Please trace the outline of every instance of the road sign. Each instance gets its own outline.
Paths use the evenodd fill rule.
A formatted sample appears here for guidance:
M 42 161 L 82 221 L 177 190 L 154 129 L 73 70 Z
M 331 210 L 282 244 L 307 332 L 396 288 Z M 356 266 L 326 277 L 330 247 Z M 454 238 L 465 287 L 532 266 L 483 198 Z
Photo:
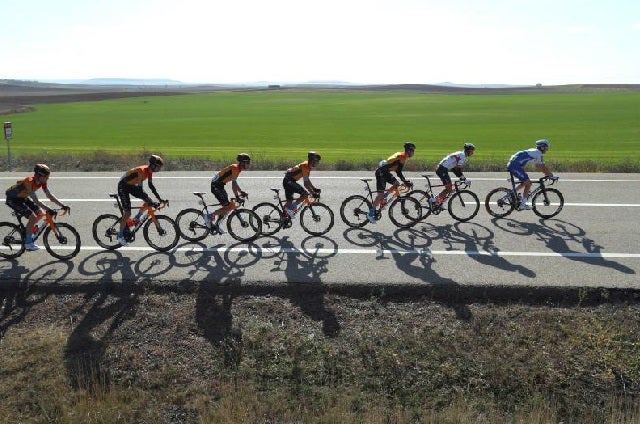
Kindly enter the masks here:
M 7 141 L 11 140 L 12 136 L 12 123 L 10 122 L 4 122 L 4 136 Z

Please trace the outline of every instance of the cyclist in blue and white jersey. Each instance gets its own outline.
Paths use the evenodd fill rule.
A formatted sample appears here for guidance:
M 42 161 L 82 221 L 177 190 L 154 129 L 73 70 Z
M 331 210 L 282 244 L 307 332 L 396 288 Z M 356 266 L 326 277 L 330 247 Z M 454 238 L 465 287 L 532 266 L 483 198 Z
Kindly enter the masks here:
M 545 139 L 540 139 L 535 142 L 536 147 L 520 151 L 514 154 L 510 159 L 507 165 L 508 172 L 520 181 L 515 190 L 519 190 L 524 186 L 523 197 L 519 210 L 528 210 L 532 208 L 527 204 L 532 183 L 524 168 L 529 162 L 534 162 L 538 170 L 543 173 L 548 177 L 553 179 L 557 179 L 546 166 L 543 160 L 543 156 L 549 148 L 550 142 Z

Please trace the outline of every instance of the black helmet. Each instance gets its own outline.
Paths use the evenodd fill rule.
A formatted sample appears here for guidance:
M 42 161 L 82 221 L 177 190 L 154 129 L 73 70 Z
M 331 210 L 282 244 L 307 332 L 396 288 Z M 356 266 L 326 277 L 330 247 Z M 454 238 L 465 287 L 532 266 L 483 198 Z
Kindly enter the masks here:
M 153 166 L 163 166 L 164 162 L 162 158 L 160 156 L 156 155 L 151 155 L 149 158 L 149 164 Z
M 241 153 L 237 155 L 237 161 L 241 163 L 250 163 L 251 161 L 251 159 L 249 155 L 245 153 Z
M 45 164 L 36 164 L 34 168 L 34 173 L 37 175 L 44 176 L 48 176 L 50 175 L 50 171 L 49 167 Z
M 412 149 L 410 150 L 415 150 L 416 148 L 415 144 L 411 142 L 405 142 L 404 145 L 404 150 L 406 151 Z
M 318 153 L 314 151 L 310 151 L 309 153 L 308 151 L 308 160 L 310 161 L 314 160 L 316 161 L 320 161 L 321 159 L 321 155 Z
M 464 144 L 463 146 L 464 150 L 475 150 L 476 148 L 474 144 L 472 143 L 467 143 L 469 142 L 465 143 Z

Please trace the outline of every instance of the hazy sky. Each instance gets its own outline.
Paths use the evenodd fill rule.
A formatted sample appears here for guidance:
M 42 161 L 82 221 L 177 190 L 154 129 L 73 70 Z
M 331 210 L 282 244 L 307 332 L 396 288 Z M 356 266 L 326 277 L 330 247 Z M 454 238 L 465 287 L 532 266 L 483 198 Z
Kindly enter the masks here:
M 446 82 L 480 84 L 640 83 L 640 0 L 294 0 L 3 0 L 0 10 L 0 78 L 47 80 L 56 79 L 123 78 L 167 78 L 187 82 L 229 83 L 262 81 L 295 82 L 326 80 L 362 83 L 431 83 Z

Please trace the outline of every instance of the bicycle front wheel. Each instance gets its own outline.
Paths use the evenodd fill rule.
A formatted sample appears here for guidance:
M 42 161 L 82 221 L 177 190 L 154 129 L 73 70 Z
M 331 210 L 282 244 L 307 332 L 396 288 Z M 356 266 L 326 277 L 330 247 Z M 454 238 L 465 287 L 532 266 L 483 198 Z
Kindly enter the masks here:
M 118 216 L 111 214 L 106 214 L 98 216 L 93 224 L 92 233 L 95 241 L 102 247 L 109 250 L 113 250 L 121 247 L 117 237 L 119 230 L 119 225 L 120 219 Z
M 399 227 L 404 228 L 410 227 L 416 224 L 421 219 L 422 213 L 422 208 L 419 202 L 414 197 L 404 196 L 396 199 L 392 202 L 389 208 L 389 217 L 394 224 Z
M 359 195 L 352 195 L 343 201 L 340 208 L 340 214 L 344 223 L 350 227 L 355 228 L 360 228 L 365 226 L 368 222 L 367 215 L 372 206 L 371 202 L 366 197 Z
M 429 200 L 431 196 L 425 191 L 417 189 L 410 192 L 407 196 L 411 197 L 417 200 L 422 208 L 420 220 L 426 219 L 431 213 L 431 206 Z
M 552 188 L 544 188 L 534 196 L 532 200 L 532 208 L 535 214 L 545 219 L 548 219 L 553 217 L 560 213 L 564 204 L 564 199 L 562 194 L 559 190 Z
M 320 203 L 313 203 L 302 209 L 300 216 L 300 222 L 303 229 L 309 234 L 317 236 L 327 233 L 334 225 L 334 215 L 332 210 L 327 205 Z
M 43 240 L 46 250 L 54 257 L 63 260 L 71 259 L 77 255 L 80 249 L 81 243 L 79 234 L 74 227 L 66 223 L 56 223 L 54 232 L 51 227 L 46 228 L 43 234 Z
M 256 204 L 252 210 L 257 214 L 262 226 L 261 233 L 266 236 L 272 235 L 279 231 L 282 225 L 283 220 L 283 216 L 280 210 L 273 204 L 266 202 Z
M 151 247 L 161 252 L 165 252 L 175 247 L 178 242 L 180 237 L 179 230 L 174 220 L 167 216 L 163 215 L 155 215 L 155 224 L 153 219 L 148 219 L 143 228 L 143 234 L 144 238 Z
M 18 225 L 8 222 L 0 223 L 0 256 L 9 259 L 13 259 L 21 255 L 25 251 L 24 240 L 24 234 Z
M 257 213 L 249 209 L 241 208 L 242 209 L 237 209 L 230 213 L 227 219 L 227 228 L 230 235 L 235 239 L 242 242 L 249 242 L 254 240 L 261 235 L 262 229 L 262 225 Z
M 209 229 L 206 225 L 203 211 L 193 208 L 190 208 L 180 211 L 175 220 L 177 226 L 181 237 L 189 241 L 196 242 L 203 240 L 209 233 Z
M 452 217 L 460 222 L 467 222 L 476 216 L 480 207 L 480 202 L 476 194 L 468 190 L 461 190 L 452 195 L 448 203 L 448 211 Z
M 502 187 L 493 190 L 488 193 L 485 200 L 485 207 L 488 213 L 493 216 L 499 218 L 509 215 L 517 205 L 517 200 L 514 195 L 512 190 Z

